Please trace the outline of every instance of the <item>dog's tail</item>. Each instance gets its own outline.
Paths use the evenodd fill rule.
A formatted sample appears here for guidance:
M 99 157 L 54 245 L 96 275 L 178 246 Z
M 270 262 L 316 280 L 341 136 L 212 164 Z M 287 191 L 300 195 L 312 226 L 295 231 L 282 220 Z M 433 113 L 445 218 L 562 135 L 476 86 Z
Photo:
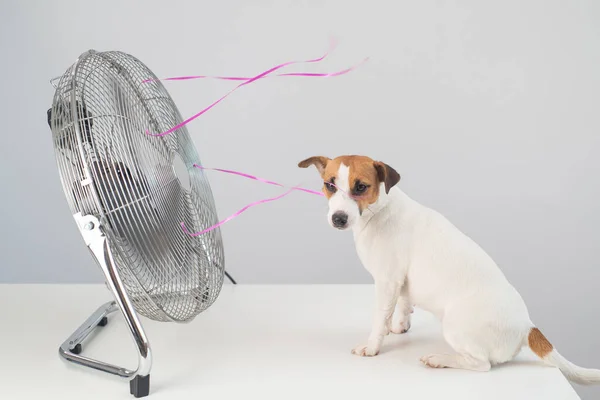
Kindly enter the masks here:
M 593 369 L 583 368 L 574 364 L 567 360 L 562 356 L 557 351 L 541 332 L 537 327 L 531 328 L 527 337 L 527 344 L 532 351 L 546 363 L 553 366 L 558 367 L 568 380 L 581 384 L 595 384 L 600 383 L 600 369 Z

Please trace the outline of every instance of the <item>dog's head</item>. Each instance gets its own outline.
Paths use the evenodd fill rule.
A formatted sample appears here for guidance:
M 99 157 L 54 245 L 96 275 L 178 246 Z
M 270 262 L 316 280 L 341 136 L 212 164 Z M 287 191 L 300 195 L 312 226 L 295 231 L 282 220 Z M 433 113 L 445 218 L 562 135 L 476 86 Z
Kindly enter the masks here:
M 381 196 L 387 195 L 392 187 L 400 181 L 400 175 L 392 168 L 383 162 L 375 161 L 369 157 L 353 155 L 349 156 L 342 156 L 332 159 L 321 156 L 311 157 L 300 162 L 297 166 L 304 168 L 314 165 L 319 172 L 324 182 L 323 191 L 329 202 L 328 220 L 332 227 L 342 230 L 352 227 L 366 209 L 379 201 Z

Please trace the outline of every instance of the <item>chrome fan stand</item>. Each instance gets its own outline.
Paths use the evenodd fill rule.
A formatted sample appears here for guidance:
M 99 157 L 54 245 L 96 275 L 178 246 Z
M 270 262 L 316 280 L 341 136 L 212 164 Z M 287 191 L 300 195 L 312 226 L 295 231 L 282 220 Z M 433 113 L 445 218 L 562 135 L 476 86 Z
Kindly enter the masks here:
M 130 393 L 136 398 L 148 396 L 150 384 L 150 372 L 152 364 L 152 355 L 149 343 L 137 314 L 116 269 L 111 251 L 108 245 L 106 237 L 100 228 L 100 223 L 96 217 L 89 215 L 83 216 L 78 212 L 74 217 L 86 244 L 102 270 L 108 287 L 114 296 L 115 300 L 104 304 L 85 321 L 59 348 L 59 355 L 67 361 L 122 377 L 130 379 Z M 82 343 L 96 328 L 105 326 L 108 321 L 108 315 L 118 310 L 121 311 L 134 341 L 138 352 L 138 364 L 137 369 L 131 370 L 80 355 L 82 348 Z

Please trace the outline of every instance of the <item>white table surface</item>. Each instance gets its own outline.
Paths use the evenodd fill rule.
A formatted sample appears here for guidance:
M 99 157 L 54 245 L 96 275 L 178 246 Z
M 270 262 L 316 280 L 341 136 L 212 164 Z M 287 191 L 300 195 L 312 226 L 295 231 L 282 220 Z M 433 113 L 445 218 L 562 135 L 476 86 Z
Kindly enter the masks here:
M 371 399 L 512 399 L 580 399 L 557 369 L 543 365 L 526 351 L 513 362 L 484 373 L 445 369 L 428 369 L 419 362 L 420 356 L 448 349 L 441 339 L 439 323 L 429 314 L 416 309 L 411 329 L 407 334 L 387 336 L 379 357 L 363 358 L 350 354 L 352 347 L 365 341 L 369 332 L 374 289 L 372 285 L 238 286 L 226 285 L 215 304 L 189 324 L 161 323 L 142 319 L 154 354 L 149 399 Z M 104 285 L 0 285 L 0 303 L 4 309 L 0 321 L 0 399 L 132 399 L 127 380 L 66 363 L 58 357 L 58 346 L 99 306 L 112 298 Z M 83 354 L 135 369 L 136 358 L 133 345 L 120 314 L 115 313 L 102 331 L 84 346 Z

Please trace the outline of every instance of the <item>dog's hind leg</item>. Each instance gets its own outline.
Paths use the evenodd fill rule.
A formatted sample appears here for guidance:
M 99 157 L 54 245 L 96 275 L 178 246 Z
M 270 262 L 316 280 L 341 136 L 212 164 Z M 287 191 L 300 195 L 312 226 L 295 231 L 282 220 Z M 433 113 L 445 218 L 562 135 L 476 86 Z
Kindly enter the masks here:
M 475 371 L 486 372 L 490 370 L 491 366 L 490 362 L 487 360 L 479 359 L 467 354 L 461 354 L 457 353 L 455 354 L 435 354 L 422 357 L 421 362 L 430 367 L 435 368 L 452 368 L 470 370 Z
M 454 354 L 435 354 L 424 357 L 420 360 L 430 367 L 439 368 L 456 368 L 475 371 L 489 371 L 492 364 L 497 364 L 505 362 L 513 358 L 516 353 L 522 347 L 524 338 L 523 329 L 500 307 L 486 307 L 485 303 L 475 303 L 469 298 L 446 309 L 442 324 L 444 338 L 454 351 Z
M 493 323 L 481 322 L 478 314 L 464 313 L 465 304 L 457 303 L 452 307 L 446 308 L 442 323 L 443 337 L 455 352 L 451 354 L 433 354 L 421 358 L 421 362 L 432 368 L 452 368 L 486 372 L 491 369 L 490 350 L 493 346 L 498 331 Z
M 453 368 L 485 372 L 490 370 L 491 366 L 488 354 L 480 345 L 476 343 L 475 338 L 467 336 L 464 331 L 450 331 L 444 324 L 444 337 L 448 343 L 456 353 L 452 354 L 433 354 L 421 358 L 421 362 L 430 367 L 435 368 Z

